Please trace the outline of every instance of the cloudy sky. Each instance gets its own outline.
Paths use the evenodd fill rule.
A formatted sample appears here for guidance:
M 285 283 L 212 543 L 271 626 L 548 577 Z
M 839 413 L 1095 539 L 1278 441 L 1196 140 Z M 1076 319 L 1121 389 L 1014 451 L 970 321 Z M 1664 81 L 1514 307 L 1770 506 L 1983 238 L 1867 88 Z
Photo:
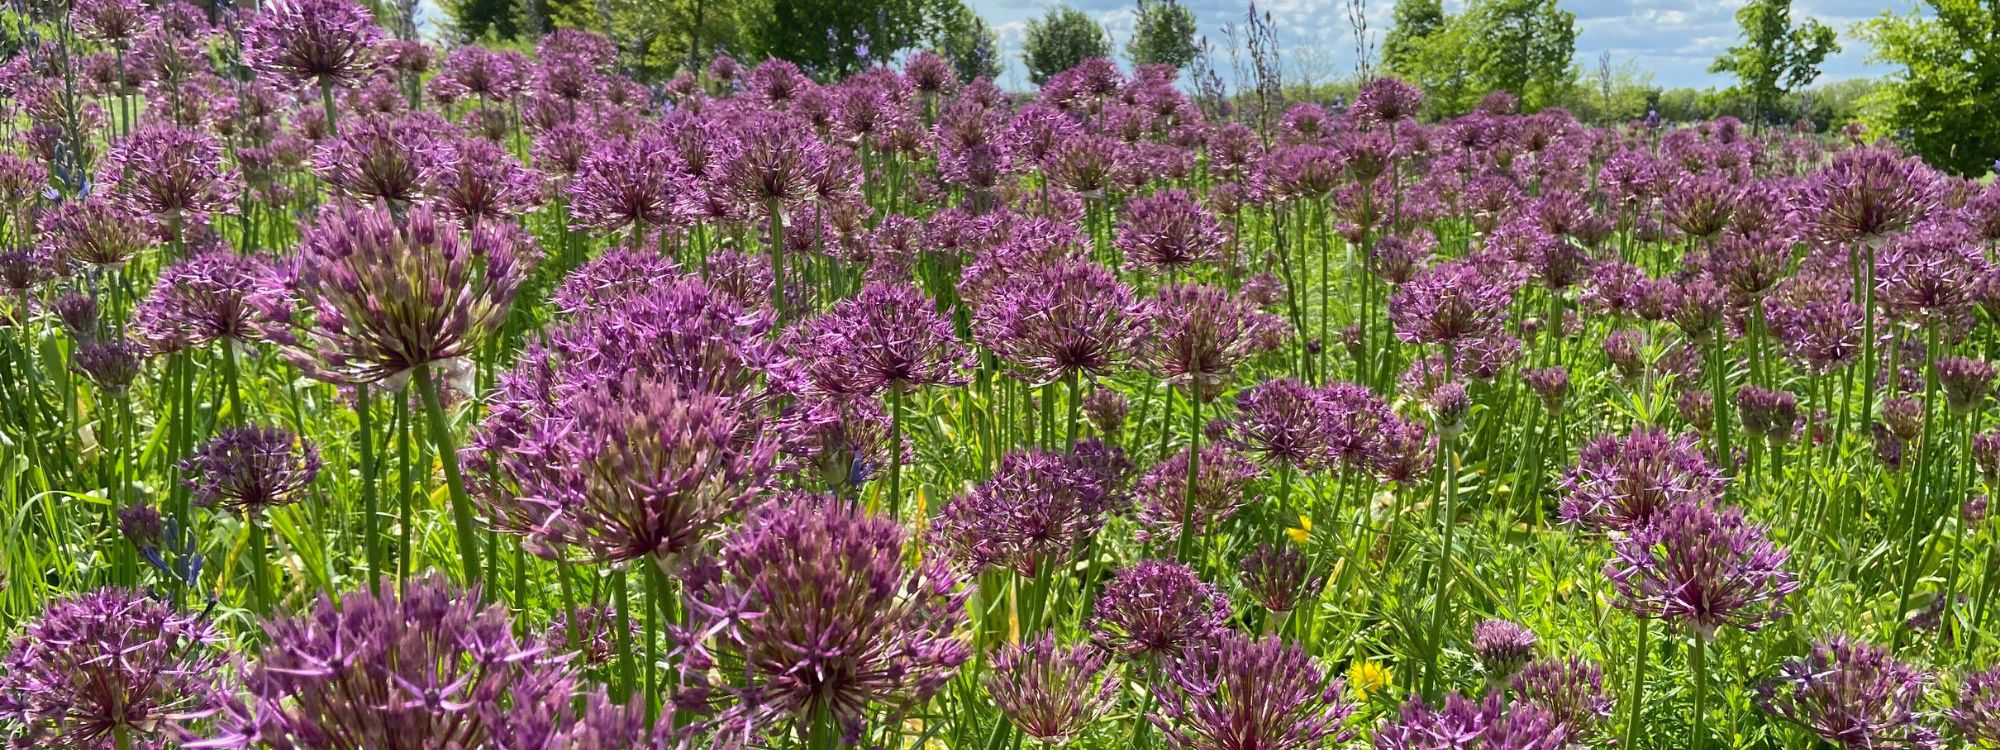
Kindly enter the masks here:
M 1721 86 L 1728 81 L 1705 72 L 1714 58 L 1738 37 L 1733 15 L 1741 0 L 1561 0 L 1561 5 L 1578 16 L 1577 62 L 1593 69 L 1603 53 L 1609 52 L 1614 65 L 1628 64 L 1652 73 L 1656 86 Z M 1262 0 L 1257 7 L 1272 13 L 1286 60 L 1304 68 L 1286 75 L 1318 69 L 1322 75 L 1351 73 L 1355 56 L 1355 39 L 1347 19 L 1348 0 Z M 1850 34 L 1853 23 L 1880 14 L 1886 6 L 1902 12 L 1907 2 L 1885 5 L 1864 0 L 1795 0 L 1794 17 L 1812 16 L 1840 32 L 1843 51 L 1824 66 L 1824 76 L 1833 79 L 1881 74 L 1881 67 L 1867 65 L 1865 45 Z M 1027 21 L 1045 14 L 1059 0 L 967 0 L 998 32 L 1009 69 L 1002 84 L 1024 89 L 1028 83 L 1017 52 Z M 1242 23 L 1248 0 L 1181 0 L 1197 12 L 1202 33 L 1220 48 L 1224 26 Z M 1066 0 L 1095 17 L 1108 29 L 1118 50 L 1129 36 L 1135 0 Z M 1389 22 L 1393 0 L 1365 0 L 1371 35 L 1377 38 Z M 1462 9 L 1463 0 L 1446 0 L 1447 9 Z

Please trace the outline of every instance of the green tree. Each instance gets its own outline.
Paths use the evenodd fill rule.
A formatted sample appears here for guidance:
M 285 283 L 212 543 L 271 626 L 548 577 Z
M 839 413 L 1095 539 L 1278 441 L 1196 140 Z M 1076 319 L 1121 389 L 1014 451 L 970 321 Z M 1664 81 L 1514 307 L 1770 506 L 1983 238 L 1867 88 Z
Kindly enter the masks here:
M 2000 8 L 1975 0 L 1924 0 L 1924 7 L 1903 15 L 1888 13 L 1860 24 L 1855 31 L 1871 45 L 1870 60 L 1899 67 L 1874 94 L 1872 121 L 1879 129 L 1904 135 L 1910 148 L 1934 165 L 1960 175 L 1972 176 L 1987 173 L 2000 151 L 2000 90 Z
M 815 0 L 770 0 L 770 12 L 758 36 L 762 54 L 789 60 L 811 74 L 830 81 L 894 59 L 901 52 L 915 48 L 935 37 L 944 20 L 960 7 L 959 0 L 873 0 L 866 2 Z
M 946 16 L 933 43 L 934 48 L 951 63 L 960 81 L 969 82 L 977 78 L 997 80 L 1001 73 L 997 35 L 983 19 L 962 4 L 958 4 L 956 11 Z
M 1489 89 L 1481 86 L 1468 51 L 1471 40 L 1471 29 L 1462 17 L 1443 17 L 1441 6 L 1437 6 L 1439 16 L 1416 18 L 1423 33 L 1398 34 L 1397 30 L 1405 28 L 1399 20 L 1384 42 L 1383 67 L 1386 72 L 1418 85 L 1426 91 L 1424 107 L 1428 115 L 1435 118 L 1455 116 L 1469 111 Z M 1399 17 L 1406 6 L 1399 3 L 1397 9 Z M 1431 0 L 1414 0 L 1417 5 L 1427 4 Z
M 1760 124 L 1784 95 L 1815 80 L 1826 57 L 1841 50 L 1833 29 L 1813 19 L 1794 24 L 1791 18 L 1792 0 L 1750 0 L 1735 13 L 1742 32 L 1743 43 L 1729 48 L 1711 64 L 1710 72 L 1733 74 L 1754 105 L 1752 119 Z
M 1426 66 L 1429 61 L 1423 60 L 1425 41 L 1445 28 L 1451 19 L 1447 15 L 1441 0 L 1397 0 L 1392 12 L 1393 24 L 1384 37 L 1381 54 L 1383 66 L 1391 72 L 1408 79 L 1415 80 L 1414 72 Z
M 1576 77 L 1571 63 L 1576 41 L 1575 15 L 1558 7 L 1557 0 L 1473 0 L 1466 12 L 1468 53 L 1478 88 L 1511 92 L 1519 97 L 1526 111 L 1553 105 L 1567 97 Z
M 1196 42 L 1197 20 L 1193 11 L 1175 0 L 1139 0 L 1134 31 L 1126 46 L 1127 54 L 1134 65 L 1167 64 L 1177 69 L 1185 68 L 1200 50 Z
M 1052 76 L 1093 57 L 1108 57 L 1111 51 L 1109 42 L 1101 26 L 1082 11 L 1066 6 L 1051 8 L 1045 18 L 1028 21 L 1023 44 L 1022 56 L 1032 82 L 1039 85 Z

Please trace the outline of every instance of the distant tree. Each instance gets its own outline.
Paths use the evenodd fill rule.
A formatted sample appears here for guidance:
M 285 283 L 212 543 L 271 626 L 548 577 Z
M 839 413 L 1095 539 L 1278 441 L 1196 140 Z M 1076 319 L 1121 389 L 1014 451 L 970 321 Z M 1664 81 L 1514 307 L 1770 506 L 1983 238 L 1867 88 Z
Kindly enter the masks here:
M 1167 64 L 1182 70 L 1192 61 L 1199 50 L 1195 38 L 1197 31 L 1197 20 L 1194 12 L 1176 0 L 1139 0 L 1133 34 L 1126 46 L 1127 54 L 1134 65 Z
M 1874 94 L 1877 129 L 1899 134 L 1907 146 L 1934 165 L 1960 175 L 1975 176 L 1987 173 L 2000 153 L 2000 99 L 2000 8 L 1975 0 L 1924 0 L 1925 7 L 1900 15 L 1889 12 L 1858 25 L 1857 33 L 1871 44 L 1870 60 L 1899 67 Z
M 1093 57 L 1108 57 L 1111 51 L 1110 44 L 1101 26 L 1084 12 L 1068 6 L 1059 6 L 1051 9 L 1044 18 L 1028 22 L 1023 43 L 1022 56 L 1032 82 L 1039 85 L 1052 76 Z
M 1480 88 L 1516 93 L 1526 111 L 1546 107 L 1566 97 L 1576 75 L 1572 65 L 1576 41 L 1575 15 L 1558 7 L 1557 0 L 1473 0 L 1466 12 L 1468 54 L 1472 59 L 1474 78 Z
M 1821 65 L 1827 56 L 1840 50 L 1834 29 L 1810 18 L 1795 25 L 1791 18 L 1792 0 L 1750 0 L 1735 13 L 1744 43 L 1729 48 L 1711 64 L 1710 72 L 1733 74 L 1739 86 L 1753 103 L 1753 121 L 1762 124 L 1775 104 L 1787 93 L 1811 83 L 1819 76 Z
M 961 3 L 955 10 L 944 18 L 933 45 L 939 53 L 951 62 L 960 81 L 969 82 L 977 78 L 995 80 L 1002 74 L 997 35 L 983 19 Z
M 1392 11 L 1393 25 L 1384 36 L 1382 48 L 1382 63 L 1390 72 L 1414 80 L 1415 76 L 1410 73 L 1425 64 L 1418 59 L 1423 55 L 1424 40 L 1446 27 L 1449 20 L 1441 0 L 1397 0 Z
M 959 0 L 873 0 L 865 2 L 814 0 L 770 0 L 771 10 L 759 36 L 762 54 L 792 61 L 811 74 L 830 81 L 895 59 L 901 53 L 934 38 L 943 21 L 960 7 Z

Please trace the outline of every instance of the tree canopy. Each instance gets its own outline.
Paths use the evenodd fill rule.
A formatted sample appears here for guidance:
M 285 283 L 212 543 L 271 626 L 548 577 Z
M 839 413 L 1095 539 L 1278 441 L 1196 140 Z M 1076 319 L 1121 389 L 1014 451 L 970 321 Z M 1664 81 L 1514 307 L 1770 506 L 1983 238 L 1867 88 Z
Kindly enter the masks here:
M 1059 6 L 1050 9 L 1044 18 L 1028 21 L 1023 46 L 1022 57 L 1032 82 L 1039 85 L 1052 76 L 1093 57 L 1108 57 L 1111 52 L 1110 43 L 1101 26 L 1086 13 L 1068 6 Z

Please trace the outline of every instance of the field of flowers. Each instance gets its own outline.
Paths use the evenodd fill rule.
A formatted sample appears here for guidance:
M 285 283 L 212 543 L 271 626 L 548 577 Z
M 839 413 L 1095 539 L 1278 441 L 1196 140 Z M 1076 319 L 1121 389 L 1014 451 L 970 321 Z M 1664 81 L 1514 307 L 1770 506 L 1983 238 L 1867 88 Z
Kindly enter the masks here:
M 1027 95 L 960 80 L 932 53 L 839 81 L 815 82 L 786 62 L 715 63 L 651 89 L 616 73 L 603 37 L 557 30 L 532 54 L 409 42 L 347 0 L 293 0 L 224 15 L 176 2 L 76 0 L 73 7 L 10 17 L 17 45 L 0 69 L 0 524 L 0 734 L 20 749 L 595 750 L 745 747 L 1503 750 L 1991 747 L 2000 740 L 1999 540 L 1985 519 L 2000 463 L 1992 358 L 2000 357 L 2000 189 L 1946 176 L 1855 133 L 1755 132 L 1743 123 L 1584 125 L 1560 110 L 1521 115 L 1504 93 L 1450 122 L 1417 121 L 1423 91 L 1393 78 L 1367 81 L 1350 107 L 1204 113 L 1163 70 L 1089 61 Z

